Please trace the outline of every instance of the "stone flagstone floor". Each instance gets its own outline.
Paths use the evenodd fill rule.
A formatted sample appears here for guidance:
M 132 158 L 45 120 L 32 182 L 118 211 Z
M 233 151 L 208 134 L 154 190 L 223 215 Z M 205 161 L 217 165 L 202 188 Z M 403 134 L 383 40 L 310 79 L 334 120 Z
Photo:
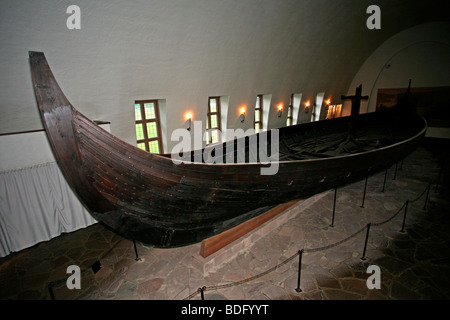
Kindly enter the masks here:
M 381 172 L 368 178 L 366 198 L 361 209 L 365 180 L 337 189 L 334 227 L 330 226 L 332 219 L 334 190 L 330 190 L 309 207 L 301 209 L 296 205 L 288 212 L 293 218 L 250 245 L 236 256 L 207 273 L 204 270 L 205 259 L 199 255 L 200 244 L 172 249 L 156 249 L 137 242 L 139 260 L 136 260 L 133 242 L 122 238 L 99 224 L 63 235 L 0 259 L 0 300 L 27 299 L 35 300 L 50 299 L 63 300 L 80 299 L 88 300 L 119 299 L 181 300 L 189 297 L 193 300 L 201 299 L 197 288 L 207 287 L 204 293 L 205 300 L 312 300 L 409 299 L 448 299 L 450 295 L 450 230 L 448 178 L 448 156 L 442 152 L 449 144 L 434 146 L 427 142 L 402 162 L 387 171 L 385 192 L 381 192 L 386 172 Z M 78 265 L 81 269 L 81 289 L 69 290 L 65 283 L 69 276 L 66 272 L 69 265 Z M 370 274 L 366 273 L 368 265 L 378 265 L 381 271 L 381 288 L 369 290 L 366 282 Z M 380 226 L 371 225 L 365 260 L 361 260 L 368 223 L 376 224 L 392 217 L 397 212 L 392 220 Z M 298 252 L 301 248 L 306 250 L 302 255 L 300 293 L 296 292 L 298 276 Z M 408 205 L 405 233 L 401 232 L 405 202 L 421 196 L 418 200 Z M 260 274 L 282 263 L 295 255 L 293 259 L 272 271 L 248 281 L 238 282 Z M 360 233 L 341 244 L 325 249 L 321 249 L 353 235 L 362 229 Z M 424 210 L 427 183 L 432 183 L 426 210 Z M 95 274 L 91 266 L 99 260 L 101 267 Z M 435 187 L 439 172 L 442 172 L 437 193 Z

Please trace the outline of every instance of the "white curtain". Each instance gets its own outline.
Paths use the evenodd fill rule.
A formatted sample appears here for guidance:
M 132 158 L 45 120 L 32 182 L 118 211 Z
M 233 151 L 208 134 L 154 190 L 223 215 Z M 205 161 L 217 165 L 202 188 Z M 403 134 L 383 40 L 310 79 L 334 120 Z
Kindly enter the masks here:
M 56 162 L 52 162 L 23 169 L 8 171 L 0 173 L 0 257 L 4 257 L 10 253 L 19 251 L 42 241 L 46 241 L 65 232 L 71 232 L 91 225 L 97 222 L 82 205 L 65 180 Z

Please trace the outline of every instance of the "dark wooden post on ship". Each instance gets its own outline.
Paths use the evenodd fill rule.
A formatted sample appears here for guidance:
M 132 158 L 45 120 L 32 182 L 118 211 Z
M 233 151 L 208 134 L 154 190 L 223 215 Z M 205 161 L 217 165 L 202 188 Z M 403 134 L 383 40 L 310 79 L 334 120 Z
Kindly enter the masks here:
M 341 100 L 346 100 L 351 99 L 352 103 L 351 110 L 351 119 L 349 123 L 349 138 L 354 141 L 356 130 L 356 121 L 355 119 L 358 114 L 359 116 L 360 110 L 360 104 L 361 100 L 367 100 L 369 96 L 362 96 L 362 84 L 360 84 L 356 89 L 355 95 L 353 96 L 347 96 L 341 95 Z
M 351 99 L 352 103 L 351 112 L 351 116 L 354 116 L 359 114 L 360 112 L 360 104 L 361 100 L 366 100 L 370 97 L 366 96 L 362 96 L 362 84 L 361 84 L 356 88 L 356 92 L 354 96 L 347 96 L 341 95 L 341 99 L 344 100 L 346 100 Z

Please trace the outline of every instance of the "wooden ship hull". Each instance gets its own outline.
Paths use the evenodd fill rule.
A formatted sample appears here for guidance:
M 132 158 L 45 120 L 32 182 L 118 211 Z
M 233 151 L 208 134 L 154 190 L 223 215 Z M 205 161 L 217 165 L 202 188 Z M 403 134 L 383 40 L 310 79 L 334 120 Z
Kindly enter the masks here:
M 220 233 L 263 213 L 280 204 L 296 199 L 304 199 L 318 193 L 359 180 L 388 167 L 406 156 L 417 147 L 426 130 L 426 121 L 415 113 L 397 107 L 387 111 L 352 116 L 287 127 L 279 129 L 277 173 L 273 175 L 261 175 L 261 168 L 270 166 L 259 161 L 248 163 L 216 164 L 195 162 L 189 163 L 177 163 L 168 155 L 158 155 L 149 153 L 126 143 L 98 126 L 75 109 L 66 98 L 55 79 L 43 53 L 29 52 L 34 90 L 46 132 L 58 164 L 70 186 L 94 217 L 125 237 L 159 247 L 175 247 L 191 244 Z M 249 137 L 234 141 L 235 146 L 246 140 L 247 159 L 251 150 Z M 222 149 L 227 157 L 225 143 L 216 147 L 215 153 Z M 195 151 L 191 156 L 195 161 Z

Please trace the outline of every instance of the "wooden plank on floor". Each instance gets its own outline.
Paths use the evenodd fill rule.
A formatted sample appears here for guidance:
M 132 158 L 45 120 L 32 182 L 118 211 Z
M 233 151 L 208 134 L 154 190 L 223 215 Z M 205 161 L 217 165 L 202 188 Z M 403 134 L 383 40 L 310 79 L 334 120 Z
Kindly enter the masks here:
M 219 234 L 204 240 L 201 242 L 200 255 L 205 258 L 221 249 L 227 245 L 248 233 L 286 210 L 301 200 L 296 199 L 280 205 L 235 227 L 225 231 Z

